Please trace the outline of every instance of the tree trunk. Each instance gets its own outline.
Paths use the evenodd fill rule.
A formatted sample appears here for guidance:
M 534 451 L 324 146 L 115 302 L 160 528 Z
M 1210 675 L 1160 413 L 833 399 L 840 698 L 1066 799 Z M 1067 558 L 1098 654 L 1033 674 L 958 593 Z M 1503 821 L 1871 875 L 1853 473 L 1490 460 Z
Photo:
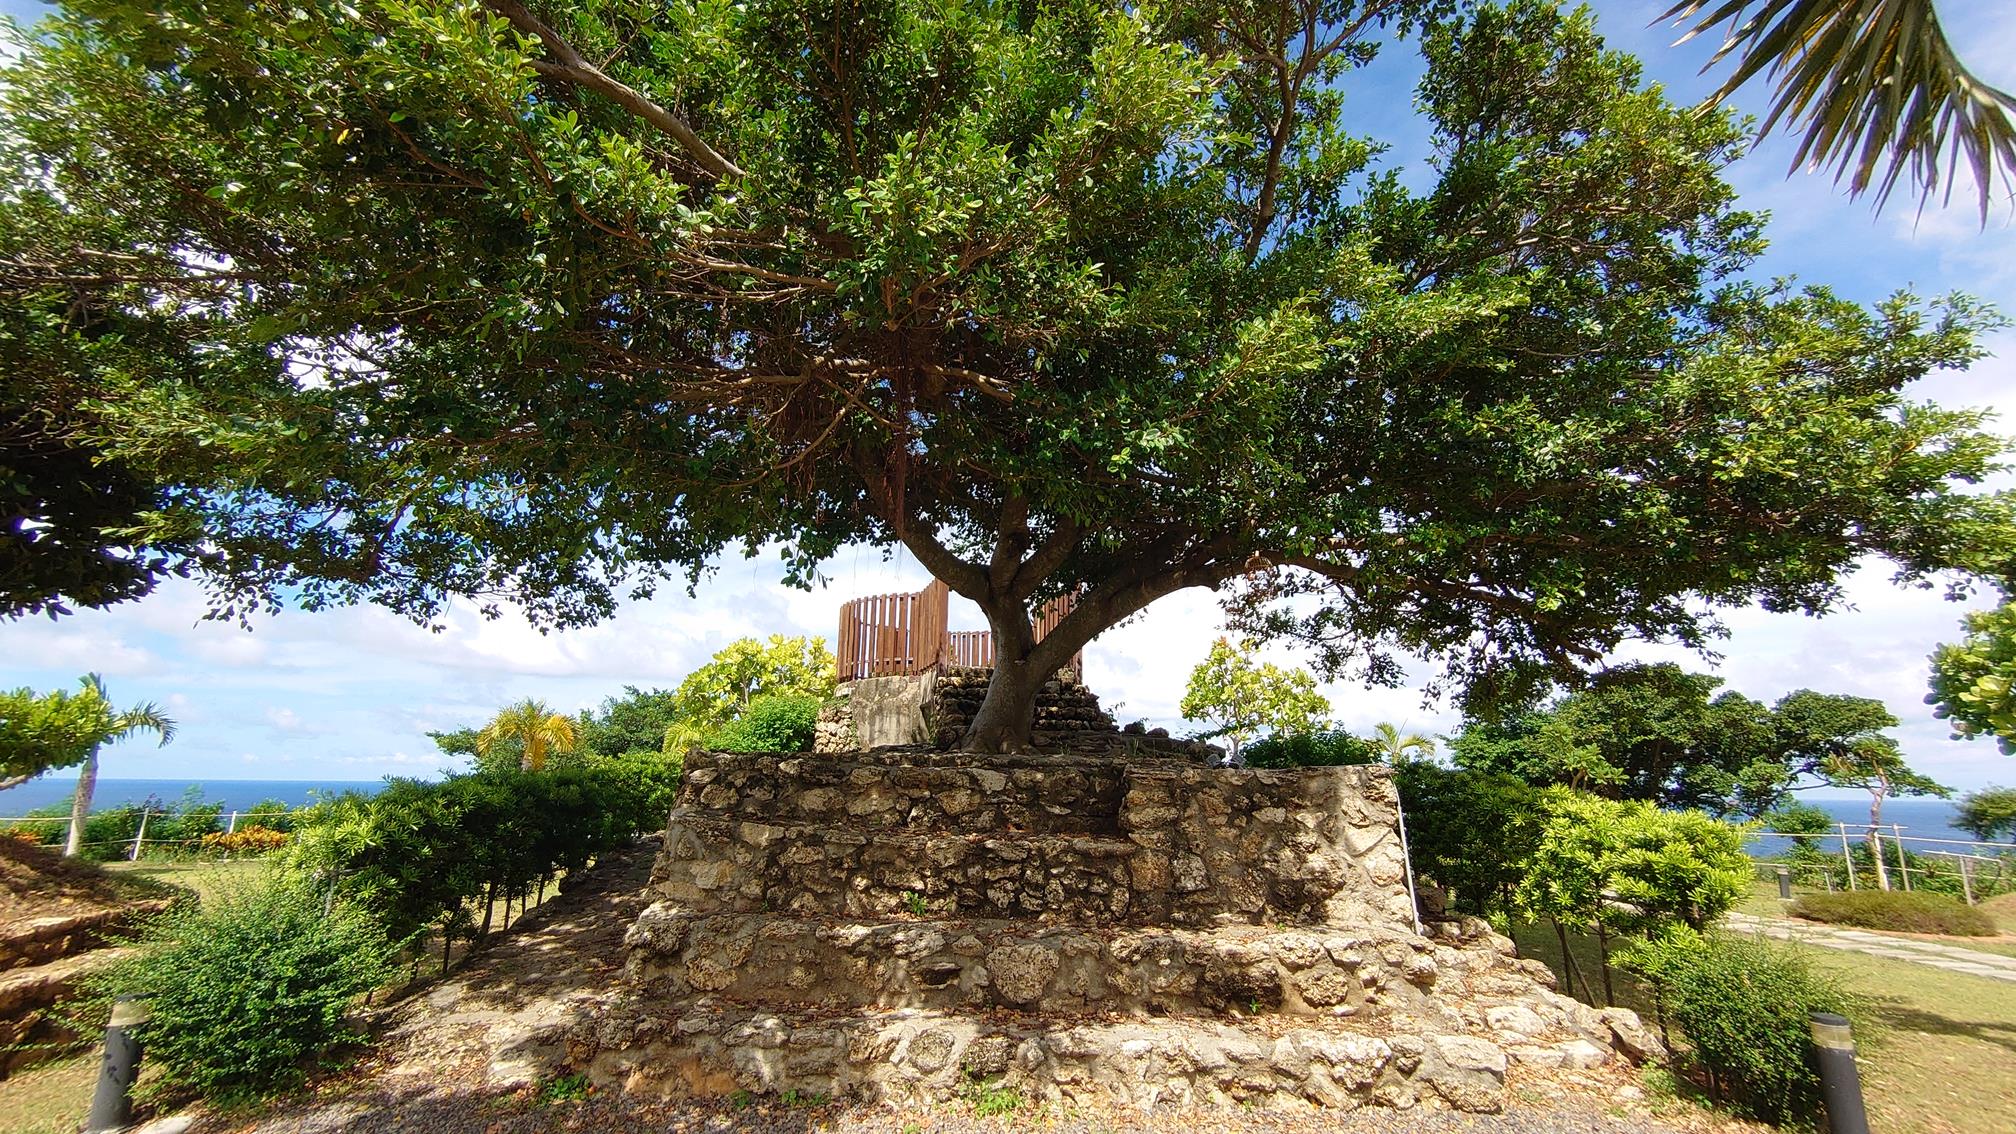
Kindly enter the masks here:
M 80 853 L 85 823 L 95 791 L 98 765 L 95 746 L 87 755 L 80 771 L 73 799 L 70 823 L 66 843 L 65 856 L 74 857 Z
M 1031 743 L 1036 699 L 1055 667 L 1044 668 L 1044 662 L 1055 650 L 1042 650 L 1036 641 L 1025 604 L 1004 599 L 980 603 L 989 621 L 994 647 L 994 664 L 985 697 L 960 744 L 961 751 L 997 754 L 1027 749 Z
M 1027 658 L 1014 661 L 1004 660 L 998 653 L 985 697 L 960 744 L 961 751 L 984 753 L 1004 753 L 1027 749 L 1031 744 L 1036 699 L 1049 674 L 1035 672 Z

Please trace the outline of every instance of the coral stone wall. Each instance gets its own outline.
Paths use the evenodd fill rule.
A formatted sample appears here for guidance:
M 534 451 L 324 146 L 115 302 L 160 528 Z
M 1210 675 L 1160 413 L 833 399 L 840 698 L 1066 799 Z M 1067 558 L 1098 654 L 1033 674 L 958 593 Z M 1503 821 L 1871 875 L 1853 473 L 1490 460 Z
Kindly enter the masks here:
M 1131 762 L 1051 756 L 1009 757 L 987 767 L 929 767 L 900 762 L 924 753 L 888 752 L 888 763 L 825 765 L 816 757 L 694 754 L 653 883 L 653 896 L 698 911 L 789 911 L 803 914 L 900 915 L 923 903 L 943 916 L 1028 919 L 1037 922 L 1193 926 L 1226 922 L 1410 926 L 1402 853 L 1396 836 L 1397 794 L 1384 768 L 1358 767 L 1285 771 L 1201 768 L 1173 761 Z

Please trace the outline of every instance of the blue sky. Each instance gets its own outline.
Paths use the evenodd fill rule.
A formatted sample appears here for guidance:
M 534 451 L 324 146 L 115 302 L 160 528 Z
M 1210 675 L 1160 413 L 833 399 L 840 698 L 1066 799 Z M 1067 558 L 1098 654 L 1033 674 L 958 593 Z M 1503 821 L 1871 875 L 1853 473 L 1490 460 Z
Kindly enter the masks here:
M 100 671 L 119 701 L 156 700 L 182 723 L 181 736 L 165 749 L 143 742 L 107 750 L 106 776 L 349 780 L 432 773 L 447 764 L 423 733 L 480 722 L 502 702 L 534 695 L 565 711 L 589 706 L 626 685 L 670 686 L 724 643 L 747 634 L 832 634 L 838 603 L 857 594 L 916 589 L 927 577 L 913 562 L 864 548 L 847 550 L 829 566 L 830 589 L 809 594 L 780 587 L 774 560 L 728 561 L 691 601 L 677 592 L 625 608 L 612 622 L 578 632 L 542 634 L 515 617 L 486 622 L 467 607 L 452 612 L 442 633 L 429 632 L 375 608 L 261 618 L 250 632 L 203 620 L 203 597 L 195 586 L 172 582 L 143 602 L 62 619 L 0 623 L 0 686 L 66 687 L 85 671 Z M 2016 763 L 1987 745 L 1951 741 L 1923 704 L 1926 654 L 1954 632 L 1961 609 L 1930 592 L 1896 590 L 1878 563 L 1851 581 L 1853 609 L 1822 620 L 1734 611 L 1719 664 L 1656 646 L 1633 650 L 1630 658 L 1669 658 L 1723 675 L 1730 686 L 1767 702 L 1800 686 L 1882 698 L 1905 723 L 1898 732 L 1914 762 L 1935 777 L 1962 788 L 2016 782 Z M 1790 142 L 1773 138 L 1729 171 L 1747 206 L 1772 212 L 1772 247 L 1759 273 L 1826 283 L 1855 299 L 1876 300 L 1903 286 L 1927 295 L 1964 290 L 2016 313 L 2016 234 L 2005 206 L 1984 232 L 1970 201 L 1919 213 L 1901 197 L 1881 216 L 1839 194 L 1827 175 L 1786 176 Z M 1209 597 L 1193 592 L 1172 596 L 1087 649 L 1088 680 L 1118 715 L 1182 728 L 1175 706 L 1185 678 L 1219 628 Z M 1666 0 L 1626 0 L 1595 5 L 1609 42 L 1644 57 L 1647 75 L 1689 101 L 1715 85 L 1697 74 L 1712 45 L 1671 48 L 1672 30 L 1648 26 Z M 1988 80 L 2016 87 L 2016 6 L 1981 0 L 1938 4 L 1957 49 Z M 1932 401 L 1997 408 L 2005 432 L 2016 408 L 2016 335 L 2003 333 L 1992 344 L 1997 354 L 1964 374 L 1936 374 L 1918 389 Z M 1419 692 L 1336 685 L 1326 690 L 1342 723 L 1362 730 L 1383 719 L 1420 731 L 1446 731 L 1457 721 L 1446 705 L 1424 705 Z M 1414 64 L 1405 48 L 1375 66 L 1379 82 L 1355 89 L 1349 112 L 1365 131 L 1395 137 L 1405 131 Z M 42 5 L 0 0 L 0 12 L 31 17 Z M 1388 160 L 1408 161 L 1420 152 L 1403 137 Z M 1758 110 L 1762 92 L 1745 90 L 1737 105 Z

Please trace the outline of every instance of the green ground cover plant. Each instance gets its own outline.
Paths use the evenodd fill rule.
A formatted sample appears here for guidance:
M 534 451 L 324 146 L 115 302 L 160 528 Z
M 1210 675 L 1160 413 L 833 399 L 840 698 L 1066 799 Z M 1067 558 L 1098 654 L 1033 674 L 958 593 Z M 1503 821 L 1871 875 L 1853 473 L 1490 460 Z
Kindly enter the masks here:
M 1922 891 L 1863 891 L 1803 895 L 1792 907 L 1791 913 L 1816 921 L 1872 929 L 1959 936 L 1990 936 L 1999 932 L 1995 923 L 1987 914 L 1945 894 Z
M 792 693 L 763 695 L 752 700 L 740 714 L 707 736 L 705 746 L 716 751 L 737 752 L 805 752 L 811 749 L 816 719 L 823 698 L 815 695 Z

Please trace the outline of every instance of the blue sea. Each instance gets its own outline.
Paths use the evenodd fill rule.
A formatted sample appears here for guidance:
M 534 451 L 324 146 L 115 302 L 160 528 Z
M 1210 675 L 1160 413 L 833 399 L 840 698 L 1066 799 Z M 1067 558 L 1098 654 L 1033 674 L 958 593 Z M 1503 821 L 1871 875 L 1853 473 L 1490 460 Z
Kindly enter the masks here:
M 355 791 L 371 795 L 384 787 L 383 781 L 180 779 L 99 779 L 93 795 L 93 810 L 106 809 L 153 800 L 165 804 L 180 804 L 191 789 L 201 792 L 201 802 L 219 804 L 224 811 L 248 810 L 261 801 L 280 800 L 291 807 L 306 805 L 317 797 Z M 75 786 L 75 771 L 48 774 L 0 793 L 0 818 L 17 817 L 38 808 L 69 801 Z
M 1890 834 L 1891 825 L 1897 825 L 1904 836 L 1913 838 L 1971 840 L 1973 836 L 1951 825 L 1957 811 L 1952 801 L 1920 798 L 1891 799 L 1885 800 L 1882 810 L 1883 833 Z M 1848 823 L 1850 838 L 1857 838 L 1866 832 L 1869 821 L 1869 801 L 1867 797 L 1831 799 L 1794 796 L 1802 801 L 1827 811 L 1835 821 Z M 1789 840 L 1759 836 L 1753 839 L 1747 848 L 1753 855 L 1774 855 L 1786 850 Z M 1916 844 L 1912 849 L 1919 852 L 1942 849 L 1936 844 Z M 1964 848 L 1952 847 L 1947 849 L 1958 851 Z

